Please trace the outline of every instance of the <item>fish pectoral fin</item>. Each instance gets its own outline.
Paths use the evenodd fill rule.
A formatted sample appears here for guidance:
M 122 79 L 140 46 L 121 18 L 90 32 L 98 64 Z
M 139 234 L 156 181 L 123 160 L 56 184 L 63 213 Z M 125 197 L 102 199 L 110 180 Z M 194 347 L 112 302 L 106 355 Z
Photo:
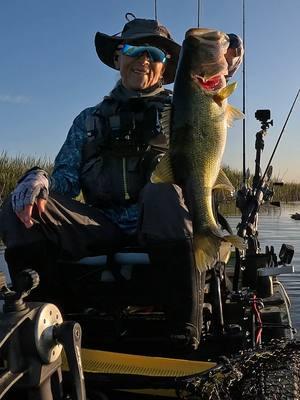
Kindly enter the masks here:
M 237 86 L 237 82 L 232 82 L 234 83 L 229 84 L 223 88 L 218 91 L 213 97 L 214 101 L 221 106 L 222 102 L 230 96 L 235 90 Z
M 152 183 L 174 183 L 174 177 L 171 164 L 169 152 L 166 152 L 164 156 L 163 156 L 161 160 L 156 167 L 151 176 L 150 179 Z
M 225 190 L 232 193 L 236 190 L 235 189 L 231 182 L 225 173 L 221 168 L 220 170 L 215 183 L 213 187 L 213 190 Z
M 233 106 L 229 104 L 228 103 L 226 111 L 227 117 L 227 126 L 230 127 L 231 127 L 234 120 L 243 119 L 245 116 L 242 112 Z
M 223 241 L 224 240 L 231 243 L 233 246 L 241 250 L 245 250 L 247 249 L 247 245 L 242 237 L 241 237 L 237 235 L 227 235 L 223 237 Z

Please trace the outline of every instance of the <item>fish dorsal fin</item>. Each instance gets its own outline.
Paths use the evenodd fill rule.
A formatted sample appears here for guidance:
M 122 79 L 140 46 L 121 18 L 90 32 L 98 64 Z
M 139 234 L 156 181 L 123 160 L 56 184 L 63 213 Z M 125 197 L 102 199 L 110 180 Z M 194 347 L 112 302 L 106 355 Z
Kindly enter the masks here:
M 215 183 L 213 187 L 214 190 L 225 190 L 231 192 L 231 193 L 235 191 L 235 189 L 231 182 L 225 173 L 221 168 Z
M 227 106 L 226 112 L 227 116 L 227 126 L 230 127 L 232 126 L 233 121 L 239 119 L 243 119 L 245 116 L 242 112 L 233 106 L 232 107 L 229 103 Z
M 218 104 L 221 105 L 223 101 L 229 97 L 235 90 L 237 86 L 237 82 L 232 82 L 234 83 L 229 84 L 223 88 L 218 91 L 213 97 L 214 101 Z
M 174 183 L 174 177 L 171 164 L 169 152 L 167 151 L 152 173 L 150 179 L 152 183 Z

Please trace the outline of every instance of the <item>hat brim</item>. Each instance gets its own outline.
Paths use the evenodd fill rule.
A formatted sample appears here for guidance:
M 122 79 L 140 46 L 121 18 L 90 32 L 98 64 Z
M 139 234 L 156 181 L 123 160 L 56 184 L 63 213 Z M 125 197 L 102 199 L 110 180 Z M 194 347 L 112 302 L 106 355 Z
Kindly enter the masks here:
M 114 69 L 116 69 L 114 62 L 114 54 L 118 45 L 122 43 L 135 44 L 147 43 L 151 45 L 156 45 L 167 53 L 172 57 L 167 62 L 163 78 L 166 85 L 174 82 L 177 65 L 181 46 L 174 41 L 165 37 L 157 35 L 153 35 L 137 34 L 129 38 L 114 37 L 101 33 L 97 32 L 95 36 L 95 45 L 97 54 L 101 61 L 108 66 Z

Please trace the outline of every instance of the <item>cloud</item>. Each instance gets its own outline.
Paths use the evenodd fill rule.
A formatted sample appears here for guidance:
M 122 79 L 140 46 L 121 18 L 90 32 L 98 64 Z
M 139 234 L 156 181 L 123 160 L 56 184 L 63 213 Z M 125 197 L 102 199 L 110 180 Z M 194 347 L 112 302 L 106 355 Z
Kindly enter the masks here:
M 4 103 L 17 104 L 26 104 L 30 102 L 30 98 L 26 96 L 20 95 L 1 95 L 0 93 L 0 102 Z

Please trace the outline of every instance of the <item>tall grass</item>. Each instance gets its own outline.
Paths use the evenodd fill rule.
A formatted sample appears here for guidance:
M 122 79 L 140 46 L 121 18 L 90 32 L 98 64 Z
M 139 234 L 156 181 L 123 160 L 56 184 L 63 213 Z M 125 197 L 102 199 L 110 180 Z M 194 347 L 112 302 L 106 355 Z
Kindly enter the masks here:
M 270 185 L 274 192 L 272 201 L 293 202 L 300 201 L 300 183 L 287 182 L 282 186 L 277 186 L 273 184 L 281 180 L 275 178 L 271 181 Z M 234 170 L 227 166 L 223 166 L 224 171 L 237 191 L 241 186 L 243 178 L 242 176 L 242 172 L 238 171 L 239 170 Z
M 14 157 L 9 156 L 5 151 L 0 154 L 0 206 L 2 200 L 14 189 L 19 178 L 29 169 L 35 166 L 38 166 L 44 169 L 48 172 L 51 173 L 53 166 L 52 162 L 46 158 L 37 158 L 30 156 L 19 155 Z M 295 201 L 300 201 L 300 183 L 287 183 L 283 186 L 279 187 L 274 187 L 274 201 L 276 200 L 288 202 Z M 227 166 L 223 166 L 224 171 L 237 191 L 240 188 L 242 183 L 242 173 Z
M 277 187 L 275 187 L 273 200 L 276 201 L 289 202 L 300 201 L 300 184 L 298 183 L 287 183 L 283 186 Z
M 38 166 L 46 170 L 47 172 L 51 172 L 52 168 L 52 164 L 50 160 L 45 158 L 35 158 L 30 156 L 26 156 L 20 155 L 13 157 L 9 156 L 6 152 L 0 153 L 0 205 L 2 200 L 14 189 L 19 178 L 29 169 L 35 166 Z

